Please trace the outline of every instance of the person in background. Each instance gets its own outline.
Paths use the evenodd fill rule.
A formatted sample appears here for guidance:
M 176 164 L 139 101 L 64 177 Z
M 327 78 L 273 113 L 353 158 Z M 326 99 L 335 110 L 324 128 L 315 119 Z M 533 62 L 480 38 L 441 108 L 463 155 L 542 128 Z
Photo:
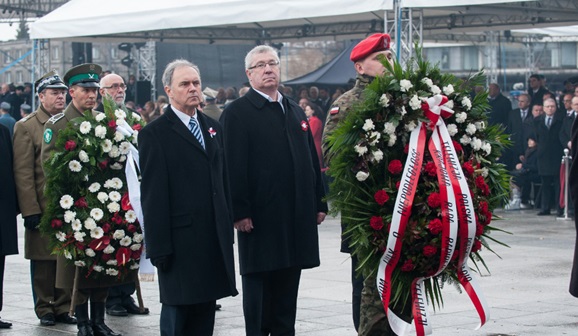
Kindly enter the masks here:
M 320 115 L 321 111 L 320 107 L 313 103 L 308 103 L 305 107 L 304 111 L 308 119 L 315 146 L 319 160 L 319 164 L 320 168 L 324 168 L 323 167 L 321 144 L 323 129 L 323 123 L 318 116 Z
M 212 89 L 207 87 L 203 90 L 203 94 L 205 99 L 205 105 L 203 108 L 202 112 L 213 119 L 218 121 L 223 111 L 217 106 L 216 102 L 216 98 L 218 91 Z
M 22 118 L 24 118 L 29 115 L 32 111 L 32 110 L 31 106 L 25 103 L 20 106 L 20 113 Z
M 0 124 L 4 125 L 8 129 L 10 133 L 10 137 L 12 138 L 13 134 L 14 126 L 16 122 L 15 118 L 13 118 L 10 112 L 12 109 L 11 104 L 7 102 L 3 102 L 1 103 L 0 104 Z

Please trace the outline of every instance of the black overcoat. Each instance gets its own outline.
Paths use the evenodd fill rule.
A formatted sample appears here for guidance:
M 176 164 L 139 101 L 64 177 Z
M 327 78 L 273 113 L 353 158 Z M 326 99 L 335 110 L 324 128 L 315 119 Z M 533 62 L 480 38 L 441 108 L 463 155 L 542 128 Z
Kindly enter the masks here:
M 206 146 L 206 151 L 169 106 L 164 114 L 143 128 L 139 135 L 140 166 L 142 175 L 141 196 L 144 217 L 146 254 L 151 260 L 168 255 L 171 265 L 168 271 L 159 270 L 160 301 L 164 304 L 175 305 L 187 305 L 211 301 L 236 294 L 233 249 L 234 237 L 223 145 L 223 134 L 219 123 L 199 113 L 198 118 Z
M 577 231 L 575 244 L 575 248 L 569 290 L 573 296 L 578 297 L 578 216 L 575 215 L 574 218 L 576 231 Z M 569 190 L 574 207 L 574 209 L 578 209 L 578 159 L 573 159 L 569 174 Z M 572 126 L 571 149 L 571 156 L 574 158 L 578 157 L 578 122 L 574 121 Z
M 4 126 L 0 124 L 0 255 L 4 256 L 9 255 L 18 254 L 17 233 L 17 224 L 16 217 L 18 213 L 17 199 L 13 171 L 13 155 L 12 140 L 10 136 L 10 131 Z
M 311 268 L 320 265 L 316 216 L 318 212 L 327 212 L 327 205 L 323 201 L 324 193 L 317 156 L 311 133 L 304 112 L 294 101 L 283 98 L 284 113 L 279 102 L 270 102 L 252 88 L 247 94 L 229 104 L 221 117 L 225 132 L 226 153 L 230 169 L 230 179 L 235 221 L 251 217 L 254 228 L 250 233 L 238 232 L 240 269 L 242 275 L 258 272 L 277 270 L 290 267 Z
M 559 175 L 561 161 L 563 154 L 563 147 L 560 141 L 559 136 L 562 126 L 562 121 L 553 117 L 550 128 L 545 125 L 545 115 L 542 115 L 534 119 L 534 125 L 538 146 L 537 154 L 538 160 L 538 167 L 539 175 L 543 176 L 552 175 Z

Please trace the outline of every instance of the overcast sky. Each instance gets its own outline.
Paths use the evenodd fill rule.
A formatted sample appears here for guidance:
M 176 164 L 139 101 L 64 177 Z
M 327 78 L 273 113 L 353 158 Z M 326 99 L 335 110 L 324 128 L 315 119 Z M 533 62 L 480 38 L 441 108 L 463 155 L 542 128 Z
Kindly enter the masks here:
M 4 41 L 11 40 L 15 39 L 18 25 L 14 23 L 11 27 L 8 23 L 0 23 L 0 41 Z

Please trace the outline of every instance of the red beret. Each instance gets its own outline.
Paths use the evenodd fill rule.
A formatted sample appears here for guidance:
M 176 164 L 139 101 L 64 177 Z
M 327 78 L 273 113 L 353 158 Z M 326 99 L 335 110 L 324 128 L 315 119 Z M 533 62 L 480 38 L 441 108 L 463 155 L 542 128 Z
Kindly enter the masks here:
M 351 61 L 355 62 L 363 59 L 375 52 L 386 50 L 390 49 L 390 35 L 382 33 L 377 33 L 368 37 L 357 44 L 353 49 L 350 56 Z

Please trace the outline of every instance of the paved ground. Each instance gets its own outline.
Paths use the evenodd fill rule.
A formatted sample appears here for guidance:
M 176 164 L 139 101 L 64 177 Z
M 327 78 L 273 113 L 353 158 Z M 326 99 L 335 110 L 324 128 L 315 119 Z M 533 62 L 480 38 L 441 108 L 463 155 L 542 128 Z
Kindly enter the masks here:
M 497 211 L 504 220 L 494 224 L 513 234 L 496 234 L 495 237 L 508 244 L 510 248 L 495 246 L 495 251 L 500 255 L 501 259 L 486 251 L 484 256 L 493 274 L 483 274 L 479 280 L 491 310 L 491 320 L 477 332 L 473 330 L 477 323 L 476 315 L 465 294 L 460 294 L 452 285 L 444 289 L 445 307 L 431 316 L 435 335 L 485 335 L 489 336 L 530 335 L 553 336 L 578 334 L 578 300 L 567 293 L 575 239 L 575 230 L 573 221 L 561 221 L 552 216 L 541 217 L 535 216 L 536 211 L 525 210 L 508 212 Z M 320 228 L 321 267 L 303 272 L 298 305 L 297 334 L 312 336 L 336 336 L 355 335 L 351 320 L 349 272 L 350 266 L 347 256 L 338 252 L 339 246 L 339 220 L 334 218 L 326 221 Z M 15 324 L 11 330 L 0 330 L 0 335 L 36 335 L 49 336 L 76 335 L 76 326 L 58 325 L 54 327 L 42 327 L 34 314 L 30 290 L 29 263 L 20 255 L 7 257 L 4 285 L 4 305 L 1 317 Z M 122 332 L 126 336 L 137 335 L 141 336 L 158 335 L 159 310 L 157 282 L 142 283 L 144 299 L 151 312 L 149 316 L 107 317 L 107 322 L 114 330 Z M 245 334 L 241 302 L 242 293 L 236 297 L 219 300 L 223 307 L 217 314 L 215 335 L 240 336 Z M 20 251 L 23 251 L 23 235 L 20 231 Z M 239 292 L 241 287 L 238 279 Z

